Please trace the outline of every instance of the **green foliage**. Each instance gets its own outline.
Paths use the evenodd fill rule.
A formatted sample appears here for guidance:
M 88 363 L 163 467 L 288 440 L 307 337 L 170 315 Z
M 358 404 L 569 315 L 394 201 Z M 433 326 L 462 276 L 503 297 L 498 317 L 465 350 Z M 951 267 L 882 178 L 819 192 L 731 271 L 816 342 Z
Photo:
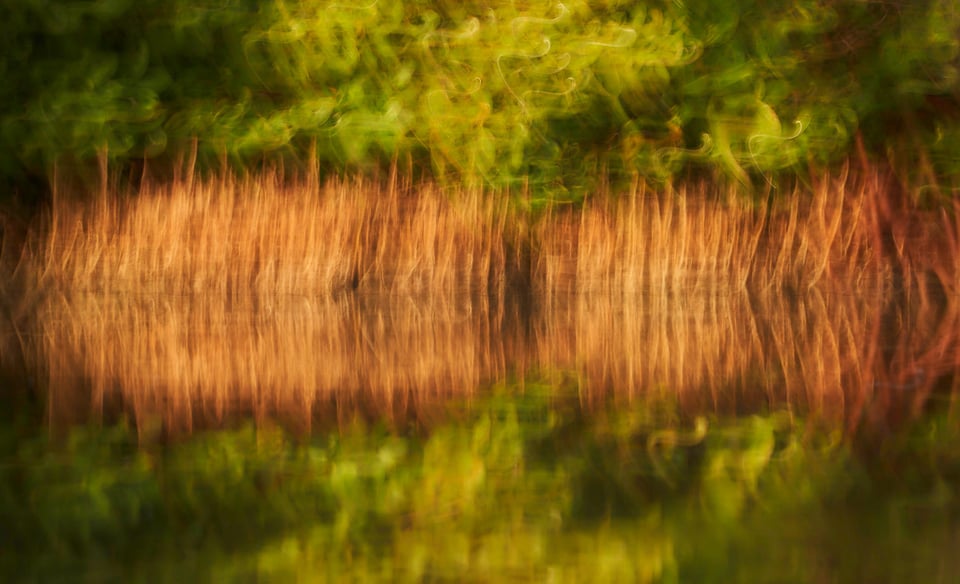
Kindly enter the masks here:
M 5 534 L 5 546 L 16 547 L 26 537 L 42 540 L 53 552 L 66 555 L 122 539 L 129 531 L 151 525 L 161 514 L 159 491 L 145 454 L 137 450 L 124 425 L 98 432 L 74 433 L 62 447 L 52 449 L 45 438 L 24 444 L 16 455 L 15 465 L 24 470 L 17 482 L 5 482 L 4 512 L 19 515 Z M 5 478 L 9 480 L 17 474 L 8 474 Z
M 200 579 L 337 580 L 348 574 L 363 580 L 455 579 L 467 572 L 484 581 L 511 578 L 607 581 L 698 580 L 726 575 L 733 580 L 805 578 L 828 557 L 865 546 L 898 546 L 898 553 L 871 559 L 919 567 L 924 556 L 909 540 L 950 547 L 949 518 L 956 515 L 955 489 L 960 479 L 956 424 L 936 416 L 903 434 L 885 450 L 883 461 L 859 457 L 837 436 L 799 425 L 785 414 L 678 422 L 676 412 L 642 406 L 588 416 L 533 390 L 524 397 L 495 397 L 464 421 L 442 425 L 424 437 L 403 436 L 361 426 L 297 441 L 272 426 L 200 434 L 179 445 L 136 447 L 128 428 L 79 428 L 66 441 L 24 440 L 0 467 L 0 517 L 4 526 L 0 572 L 11 578 L 115 577 L 124 579 L 181 580 L 186 572 Z M 847 558 L 831 574 L 843 580 L 866 573 L 861 563 Z M 842 540 L 836 521 L 863 528 Z M 928 526 L 910 519 L 919 508 L 932 517 Z M 887 471 L 909 480 L 890 482 Z
M 246 0 L 114 0 L 80 3 L 57 0 L 23 0 L 12 5 L 0 26 L 0 104 L 1 174 L 46 173 L 54 161 L 83 163 L 104 152 L 117 162 L 159 157 L 176 160 L 198 139 L 201 163 L 213 164 L 224 156 L 244 165 L 268 156 L 301 160 L 312 151 L 326 168 L 359 170 L 395 157 L 411 157 L 439 177 L 508 185 L 528 180 L 561 196 L 579 196 L 604 172 L 615 179 L 637 173 L 664 181 L 692 167 L 717 169 L 743 184 L 815 161 L 830 161 L 847 151 L 853 132 L 862 131 L 877 149 L 897 144 L 905 130 L 891 127 L 890 119 L 908 119 L 927 96 L 958 97 L 960 14 L 950 0 L 928 0 L 903 6 L 853 0 L 694 2 L 537 1 L 517 3 L 287 0 L 263 3 Z M 934 155 L 937 172 L 953 173 L 953 167 Z

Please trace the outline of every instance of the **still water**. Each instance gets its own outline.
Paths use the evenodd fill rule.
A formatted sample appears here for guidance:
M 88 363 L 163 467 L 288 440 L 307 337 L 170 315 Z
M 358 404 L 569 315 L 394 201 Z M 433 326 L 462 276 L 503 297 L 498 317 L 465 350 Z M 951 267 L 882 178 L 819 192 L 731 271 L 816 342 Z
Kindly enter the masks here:
M 4 580 L 141 581 L 546 581 L 953 582 L 960 573 L 960 300 L 916 287 L 868 292 L 813 288 L 802 293 L 563 294 L 540 300 L 522 292 L 494 298 L 447 295 L 233 297 L 48 294 L 28 311 L 7 311 L 0 340 L 3 395 L 0 476 L 0 567 Z

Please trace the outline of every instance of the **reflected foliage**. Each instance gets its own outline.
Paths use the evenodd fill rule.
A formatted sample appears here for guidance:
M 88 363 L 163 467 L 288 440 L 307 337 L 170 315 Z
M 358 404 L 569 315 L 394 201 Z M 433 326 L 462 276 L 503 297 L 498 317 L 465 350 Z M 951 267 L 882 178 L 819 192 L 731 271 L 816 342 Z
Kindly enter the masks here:
M 862 452 L 859 438 L 846 439 L 830 429 L 777 413 L 730 419 L 707 415 L 683 420 L 669 403 L 636 404 L 586 415 L 547 386 L 528 382 L 522 395 L 502 387 L 483 406 L 455 411 L 438 427 L 402 434 L 355 423 L 331 432 L 295 438 L 269 423 L 197 435 L 182 443 L 135 445 L 135 433 L 124 426 L 76 428 L 66 439 L 5 437 L 0 514 L 4 525 L 0 566 L 7 577 L 41 578 L 70 577 L 175 580 L 189 574 L 201 579 L 334 580 L 348 574 L 366 580 L 450 579 L 468 572 L 482 579 L 637 581 L 831 579 L 887 579 L 898 574 L 934 581 L 960 568 L 946 564 L 957 538 L 956 488 L 960 477 L 956 416 L 937 412 Z M 865 559 L 862 549 L 878 550 Z

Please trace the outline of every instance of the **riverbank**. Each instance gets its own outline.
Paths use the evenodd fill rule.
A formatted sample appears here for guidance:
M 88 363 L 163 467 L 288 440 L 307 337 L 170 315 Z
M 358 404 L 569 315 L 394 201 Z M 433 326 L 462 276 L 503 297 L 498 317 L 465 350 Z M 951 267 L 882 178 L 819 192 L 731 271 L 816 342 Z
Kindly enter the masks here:
M 580 204 L 533 206 L 534 193 L 444 187 L 399 176 L 336 178 L 321 182 L 316 171 L 286 178 L 277 170 L 199 178 L 188 172 L 163 181 L 145 179 L 133 184 L 106 180 L 92 193 L 55 186 L 51 207 L 3 245 L 7 265 L 25 291 L 52 287 L 66 292 L 197 294 L 230 297 L 253 295 L 310 295 L 352 292 L 501 294 L 519 288 L 546 299 L 560 294 L 605 291 L 626 294 L 642 293 L 723 292 L 766 289 L 800 292 L 815 285 L 901 288 L 914 278 L 934 277 L 949 297 L 960 293 L 956 258 L 960 252 L 960 203 L 950 198 L 932 209 L 912 204 L 878 168 L 853 169 L 847 165 L 783 192 L 745 194 L 737 189 L 700 182 L 655 190 L 638 178 L 626 192 L 602 188 Z
M 879 170 L 845 167 L 787 195 L 749 199 L 736 191 L 698 183 L 657 192 L 638 180 L 627 193 L 598 192 L 578 207 L 554 206 L 534 211 L 531 192 L 493 192 L 415 183 L 394 172 L 382 177 L 320 180 L 314 172 L 286 182 L 278 172 L 202 179 L 187 173 L 165 181 L 145 180 L 123 187 L 105 182 L 94 194 L 59 189 L 49 213 L 34 218 L 23 236 L 2 295 L 10 328 L 4 366 L 29 372 L 47 396 L 48 420 L 64 427 L 93 417 L 128 415 L 141 434 L 158 425 L 173 433 L 222 424 L 236 416 L 279 417 L 302 430 L 347 410 L 395 420 L 429 419 L 450 399 L 469 399 L 491 382 L 535 372 L 561 371 L 574 376 L 582 403 L 631 400 L 668 387 L 691 412 L 714 408 L 751 411 L 784 405 L 857 426 L 863 420 L 884 425 L 918 412 L 930 395 L 955 391 L 960 307 L 957 264 L 960 218 L 946 208 L 924 209 L 898 198 Z

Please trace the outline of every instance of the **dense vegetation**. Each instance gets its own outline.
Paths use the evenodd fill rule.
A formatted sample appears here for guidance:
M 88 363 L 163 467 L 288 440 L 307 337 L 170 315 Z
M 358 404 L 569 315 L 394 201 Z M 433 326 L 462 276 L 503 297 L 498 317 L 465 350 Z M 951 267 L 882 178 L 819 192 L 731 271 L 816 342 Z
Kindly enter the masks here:
M 859 131 L 869 148 L 920 174 L 911 179 L 928 182 L 957 176 L 960 124 L 950 119 L 960 93 L 960 10 L 952 0 L 904 2 L 845 0 L 671 2 L 599 0 L 498 2 L 430 0 L 400 1 L 105 0 L 98 2 L 19 0 L 8 7 L 0 24 L 0 172 L 12 189 L 25 195 L 48 179 L 55 161 L 62 168 L 87 168 L 99 153 L 122 169 L 142 160 L 173 162 L 190 152 L 195 139 L 204 166 L 227 160 L 246 167 L 268 158 L 296 162 L 315 154 L 327 170 L 365 169 L 392 159 L 408 160 L 438 177 L 506 185 L 528 180 L 559 195 L 581 193 L 602 175 L 615 178 L 632 174 L 663 180 L 700 168 L 746 183 L 762 181 L 783 170 L 796 171 L 843 156 Z
M 960 424 L 939 400 L 954 364 L 960 236 L 960 109 L 960 10 L 954 0 L 642 0 L 408 0 L 17 0 L 0 19 L 0 247 L 0 307 L 12 326 L 0 344 L 1 376 L 13 379 L 0 412 L 0 578 L 100 580 L 267 579 L 443 580 L 469 573 L 482 580 L 638 581 L 905 580 L 935 581 L 956 573 Z M 314 404 L 331 398 L 342 421 L 365 387 L 381 388 L 385 409 L 417 391 L 443 407 L 452 391 L 482 402 L 403 432 L 349 421 L 338 430 L 313 426 Z M 787 413 L 702 417 L 651 395 L 655 385 L 678 400 L 688 386 L 727 392 L 738 407 L 755 413 L 724 375 L 754 374 L 767 402 L 780 391 L 815 410 L 807 422 Z M 485 291 L 483 309 L 467 319 L 441 301 L 417 303 L 407 320 L 342 313 L 339 293 Z M 687 318 L 678 298 L 693 289 L 729 299 L 729 290 L 774 292 L 749 298 L 764 311 L 800 289 L 802 326 L 733 324 L 735 300 L 718 300 Z M 509 318 L 488 329 L 486 311 L 499 310 L 508 282 L 524 285 L 523 302 L 547 306 L 518 339 L 483 357 L 488 337 L 508 337 Z M 480 379 L 506 377 L 506 352 L 539 367 L 576 367 L 574 392 L 534 381 L 481 393 Z M 53 185 L 92 179 L 78 191 L 112 195 L 19 220 L 18 203 L 42 201 Z M 815 284 L 876 287 L 877 320 L 857 303 L 828 308 Z M 600 195 L 577 214 L 527 213 L 484 188 L 527 202 Z M 728 207 L 718 200 L 785 177 L 810 181 L 773 189 L 787 200 Z M 937 211 L 909 215 L 893 184 L 898 178 L 916 193 L 953 194 Z M 269 407 L 294 398 L 307 431 L 294 435 L 271 424 Z M 120 401 L 129 419 L 63 428 L 56 413 L 85 417 Z M 564 399 L 591 395 L 590 381 L 612 389 L 615 411 L 596 398 L 588 413 Z M 914 286 L 901 296 L 922 306 L 916 320 L 900 318 L 885 292 Z M 813 407 L 840 395 L 848 436 Z M 193 404 L 214 403 L 217 430 L 193 427 Z M 224 403 L 255 415 L 257 424 L 231 428 Z M 553 325 L 566 294 L 596 293 Z M 32 342 L 47 351 L 33 376 L 26 355 Z M 184 412 L 190 440 L 179 441 L 173 411 Z M 36 317 L 42 334 L 22 334 L 15 323 Z M 219 327 L 244 310 L 252 314 L 249 326 Z M 271 299 L 285 296 L 304 301 L 283 313 Z M 635 302 L 634 292 L 652 292 L 660 304 Z M 387 349 L 370 341 L 377 333 L 398 341 Z M 353 182 L 320 179 L 354 172 Z M 883 345 L 888 322 L 897 341 Z M 396 173 L 366 176 L 390 164 Z
M 361 425 L 297 440 L 268 425 L 199 435 L 167 448 L 139 445 L 126 427 L 75 429 L 66 440 L 4 427 L 0 470 L 1 572 L 35 579 L 126 579 L 179 580 L 189 573 L 203 580 L 265 578 L 309 580 L 337 579 L 348 573 L 361 580 L 441 580 L 468 573 L 479 579 L 638 581 L 829 579 L 882 581 L 913 577 L 929 582 L 948 572 L 958 504 L 949 494 L 960 477 L 957 424 L 948 414 L 937 414 L 858 453 L 830 431 L 777 413 L 730 420 L 715 417 L 681 420 L 667 403 L 637 405 L 585 419 L 574 406 L 546 397 L 539 385 L 528 383 L 526 398 L 496 398 L 427 432 L 397 433 Z

